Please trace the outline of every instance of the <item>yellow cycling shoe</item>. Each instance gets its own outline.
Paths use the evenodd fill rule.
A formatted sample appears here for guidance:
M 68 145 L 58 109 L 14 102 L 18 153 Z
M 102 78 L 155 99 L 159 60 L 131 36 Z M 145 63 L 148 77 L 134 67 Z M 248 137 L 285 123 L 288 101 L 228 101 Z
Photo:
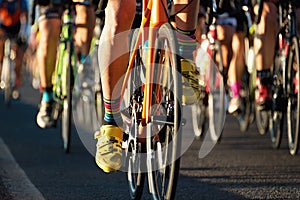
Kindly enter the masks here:
M 185 105 L 190 105 L 195 103 L 199 100 L 200 96 L 200 87 L 198 79 L 199 73 L 199 72 L 196 68 L 194 63 L 190 60 L 186 59 L 181 59 L 181 63 L 182 75 L 183 75 L 182 80 L 182 94 L 183 92 L 182 99 L 182 104 Z
M 95 132 L 94 138 L 98 140 L 96 147 L 96 154 L 95 159 L 96 163 L 103 171 L 108 173 L 116 171 L 120 169 L 122 164 L 122 146 L 123 132 L 121 128 L 117 126 L 111 125 L 103 125 L 100 129 L 100 131 Z

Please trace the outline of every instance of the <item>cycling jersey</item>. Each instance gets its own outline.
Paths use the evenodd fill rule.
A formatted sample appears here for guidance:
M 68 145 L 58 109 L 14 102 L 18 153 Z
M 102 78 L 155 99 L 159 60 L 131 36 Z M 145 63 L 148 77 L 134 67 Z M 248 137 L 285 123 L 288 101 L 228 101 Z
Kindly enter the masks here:
M 0 18 L 1 24 L 3 24 L 5 26 L 13 26 L 18 24 L 19 22 L 20 24 L 20 16 L 22 12 L 27 12 L 28 10 L 27 0 L 9 0 L 11 1 L 5 0 L 0 0 Z

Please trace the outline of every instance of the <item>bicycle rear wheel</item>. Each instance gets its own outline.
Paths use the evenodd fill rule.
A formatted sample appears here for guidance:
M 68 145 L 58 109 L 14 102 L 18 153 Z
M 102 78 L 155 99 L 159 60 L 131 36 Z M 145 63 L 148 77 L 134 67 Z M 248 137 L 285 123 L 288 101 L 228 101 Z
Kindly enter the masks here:
M 62 63 L 64 67 L 62 77 L 65 73 L 65 79 L 66 77 L 65 83 L 63 80 L 62 84 L 66 84 L 63 87 L 63 91 L 64 97 L 62 101 L 62 107 L 63 105 L 61 116 L 61 134 L 63 142 L 63 146 L 65 153 L 69 153 L 70 151 L 71 130 L 72 102 L 72 93 L 74 82 L 74 74 L 73 69 L 75 61 L 73 60 L 74 56 L 73 57 L 74 48 L 73 44 L 71 41 L 67 41 L 69 42 L 66 42 L 66 48 L 63 52 L 64 59 Z
M 239 122 L 241 132 L 244 132 L 248 130 L 249 125 L 253 120 L 252 107 L 253 107 L 252 103 L 254 98 L 253 98 L 252 94 L 253 90 L 253 77 L 255 65 L 255 59 L 253 47 L 250 47 L 250 40 L 248 35 L 244 40 L 245 46 L 245 52 L 244 50 L 245 58 L 245 67 L 244 72 L 242 78 L 242 82 L 241 93 L 240 91 L 242 102 L 243 108 L 238 114 L 237 118 Z
M 147 127 L 147 154 L 149 155 L 148 164 L 148 183 L 150 192 L 152 195 L 153 199 L 174 199 L 176 190 L 180 164 L 180 149 L 181 135 L 180 131 L 181 111 L 181 100 L 182 96 L 181 85 L 181 74 L 180 61 L 177 52 L 177 42 L 173 31 L 169 24 L 164 24 L 159 29 L 155 47 L 155 62 L 153 78 L 154 76 L 152 99 L 151 114 L 152 118 Z
M 240 127 L 240 131 L 243 132 L 247 131 L 250 123 L 251 114 L 252 109 L 251 94 L 250 86 L 251 82 L 250 75 L 247 70 L 245 70 L 242 79 L 242 84 L 241 95 L 242 99 L 243 107 L 242 111 L 238 114 L 238 119 Z
M 280 147 L 283 129 L 283 123 L 284 113 L 286 109 L 286 105 L 284 96 L 283 95 L 283 74 L 282 70 L 285 66 L 285 56 L 284 49 L 281 49 L 277 50 L 279 47 L 278 43 L 275 51 L 274 58 L 274 62 L 272 70 L 272 75 L 273 79 L 272 86 L 272 97 L 273 95 L 272 105 L 269 118 L 269 128 L 271 140 L 272 147 L 276 149 Z
M 126 91 L 121 104 L 121 112 L 123 116 L 124 126 L 125 133 L 127 133 L 128 139 L 123 143 L 126 143 L 127 148 L 125 148 L 126 166 L 127 179 L 129 187 L 130 197 L 134 200 L 140 199 L 142 195 L 147 167 L 146 166 L 146 143 L 139 140 L 140 135 L 141 119 L 141 111 L 143 99 L 142 83 L 141 78 L 141 73 L 143 69 L 143 65 L 142 60 L 140 54 L 142 49 L 138 49 L 136 54 L 135 59 L 132 70 L 130 72 L 129 79 L 127 83 Z M 135 43 L 137 39 L 138 33 L 137 29 L 132 36 L 131 45 L 130 49 L 132 54 L 134 50 Z
M 269 112 L 264 110 L 260 110 L 256 104 L 256 102 L 254 107 L 255 111 L 255 114 L 256 124 L 259 134 L 263 135 L 267 133 L 269 130 L 269 121 L 271 120 L 269 116 Z M 255 73 L 257 73 L 255 68 L 254 67 Z M 255 59 L 254 62 L 255 64 Z M 255 94 L 254 97 L 255 99 Z
M 206 124 L 207 118 L 207 106 L 203 104 L 203 100 L 201 100 L 194 104 L 192 106 L 192 119 L 193 129 L 195 132 L 195 138 L 198 139 L 202 138 L 204 134 L 204 133 L 207 129 L 207 122 Z
M 298 38 L 293 36 L 288 57 L 288 81 L 289 81 L 287 90 L 288 90 L 287 114 L 287 122 L 288 138 L 290 154 L 293 155 L 297 154 L 299 143 L 298 145 L 299 139 L 300 114 L 300 96 L 299 91 L 295 91 L 300 89 L 299 88 L 299 72 L 300 68 L 299 47 Z
M 221 46 L 217 40 L 214 49 L 212 53 L 212 59 L 210 71 L 210 76 L 208 81 L 209 83 L 208 111 L 209 119 L 209 128 L 210 136 L 213 141 L 217 141 L 220 140 L 224 125 L 226 116 L 225 94 L 224 79 L 224 66 L 222 61 L 222 57 Z M 219 57 L 218 62 L 217 59 L 218 55 Z

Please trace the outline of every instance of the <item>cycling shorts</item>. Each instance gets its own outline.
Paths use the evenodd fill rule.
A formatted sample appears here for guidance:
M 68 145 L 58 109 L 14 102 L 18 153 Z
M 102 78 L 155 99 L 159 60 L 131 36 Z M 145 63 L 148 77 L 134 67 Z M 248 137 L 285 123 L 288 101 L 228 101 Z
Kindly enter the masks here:
M 236 28 L 236 32 L 243 32 L 247 33 L 248 31 L 247 18 L 245 15 L 244 11 L 242 10 L 242 6 L 241 1 L 231 0 L 217 0 L 216 2 L 217 6 L 217 10 L 216 12 L 222 16 L 224 13 L 228 14 L 228 17 L 224 18 L 217 19 L 217 24 L 222 25 L 230 25 Z M 202 5 L 206 10 L 207 12 L 207 7 L 211 6 L 211 1 L 200 1 L 200 5 Z M 200 16 L 202 15 L 204 14 L 200 14 Z M 208 18 L 209 14 L 207 14 Z
M 69 0 L 38 0 L 37 3 L 40 7 L 39 8 L 39 17 L 38 21 L 40 21 L 46 18 L 48 19 L 51 18 L 61 18 L 64 8 L 63 6 L 66 1 L 71 1 Z M 87 5 L 98 5 L 99 1 L 100 0 L 80 0 Z
M 247 20 L 247 19 L 244 13 L 240 13 L 239 15 L 230 16 L 226 17 L 221 17 L 217 19 L 216 24 L 221 25 L 229 25 L 234 27 L 237 33 L 238 32 L 243 32 L 247 34 L 248 29 Z
M 6 34 L 7 34 L 11 35 L 15 37 L 16 36 L 18 36 L 21 26 L 21 23 L 20 22 L 16 24 L 11 26 L 7 26 L 1 23 L 0 26 L 0 28 L 4 30 Z

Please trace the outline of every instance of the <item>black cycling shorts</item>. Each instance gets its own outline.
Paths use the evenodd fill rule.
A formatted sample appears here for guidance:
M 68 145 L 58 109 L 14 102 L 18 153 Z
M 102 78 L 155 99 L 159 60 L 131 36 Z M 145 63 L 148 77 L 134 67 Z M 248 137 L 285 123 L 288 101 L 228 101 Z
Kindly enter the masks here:
M 10 26 L 6 26 L 2 24 L 0 24 L 0 28 L 4 30 L 6 33 L 7 34 L 14 36 L 18 36 L 21 26 L 21 23 L 20 22 L 15 25 Z
M 46 18 L 48 19 L 51 18 L 61 18 L 61 16 L 63 12 L 63 4 L 67 1 L 71 1 L 69 0 L 38 0 L 37 4 L 40 5 L 39 12 L 39 21 Z M 100 0 L 83 0 L 89 4 L 95 5 L 97 6 Z

